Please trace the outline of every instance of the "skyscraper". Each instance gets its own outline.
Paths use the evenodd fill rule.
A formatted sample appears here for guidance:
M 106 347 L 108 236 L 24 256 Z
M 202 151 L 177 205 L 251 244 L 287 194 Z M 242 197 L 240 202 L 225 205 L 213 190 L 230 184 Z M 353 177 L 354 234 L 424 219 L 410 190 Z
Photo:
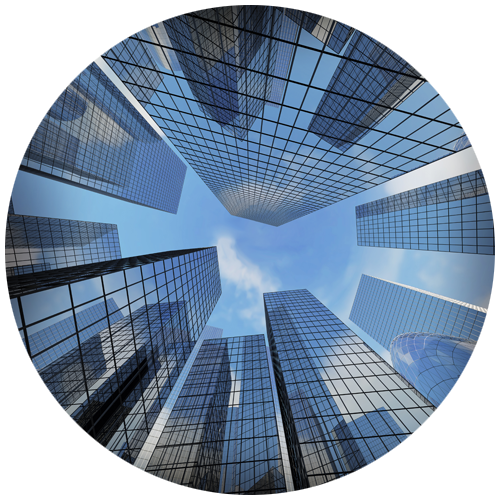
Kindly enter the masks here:
M 413 287 L 369 276 L 362 274 L 349 319 L 353 322 L 387 350 L 391 349 L 391 343 L 398 335 L 415 332 L 432 333 L 477 341 L 482 329 L 487 312 L 484 308 L 462 302 Z
M 281 104 L 284 94 L 285 86 L 291 67 L 294 44 L 297 40 L 299 29 L 298 24 L 294 22 L 289 14 L 290 9 L 283 9 L 284 14 L 278 14 L 277 16 L 280 22 L 277 38 L 285 41 L 270 42 L 276 44 L 276 63 L 274 69 L 274 74 L 275 78 L 272 79 L 272 84 L 271 93 L 268 100 L 266 101 L 266 105 L 277 107 Z
M 481 170 L 478 170 L 364 204 L 356 207 L 357 245 L 369 246 L 493 255 L 495 251 L 493 218 L 487 186 Z
M 356 30 L 344 54 L 345 58 L 338 65 L 309 125 L 309 130 L 344 153 L 362 139 L 368 132 L 385 118 L 425 82 L 419 73 L 395 53 L 372 38 Z
M 278 402 L 275 398 L 274 379 L 263 335 L 227 338 L 220 338 L 222 330 L 216 335 L 200 339 L 186 366 L 189 370 L 173 401 L 167 403 L 164 417 L 154 434 L 156 438 L 143 448 L 136 465 L 151 473 L 174 482 L 198 489 L 223 493 L 246 494 L 269 494 L 294 490 Z
M 293 9 L 283 9 L 284 14 L 296 24 L 301 27 L 316 38 L 330 49 L 337 53 L 340 53 L 355 30 L 348 26 L 331 19 L 311 13 Z
M 111 224 L 20 215 L 9 213 L 7 220 L 6 237 L 6 258 L 7 276 L 36 272 L 78 265 L 117 259 L 121 258 L 120 246 L 117 225 Z
M 280 32 L 283 18 L 274 8 L 263 6 L 239 6 L 205 10 L 197 12 L 192 15 L 180 16 L 164 22 L 181 68 L 187 80 L 189 87 L 207 116 L 218 123 L 221 127 L 239 139 L 244 139 L 255 120 L 261 112 L 266 101 L 270 96 L 273 80 L 270 75 L 275 71 L 277 45 L 270 40 Z
M 391 367 L 306 289 L 264 294 L 267 331 L 291 464 L 295 489 L 301 489 L 324 483 L 348 474 L 373 461 L 392 449 L 420 426 L 434 410 L 434 406 L 412 387 Z
M 486 309 L 404 285 L 368 276 L 362 275 L 349 318 L 375 340 L 390 351 L 394 368 L 414 387 L 438 408 L 500 408 L 500 386 L 497 381 L 500 376 L 500 310 Z
M 21 337 L 34 364 L 50 391 L 71 417 L 85 430 L 102 444 L 107 445 L 116 433 L 124 432 L 127 437 L 119 449 L 129 462 L 136 457 L 155 420 L 177 379 L 221 294 L 216 248 L 172 251 L 8 277 L 11 302 Z M 126 419 L 133 412 L 134 418 Z
M 465 134 L 442 99 L 411 66 L 383 45 L 341 23 L 295 10 L 258 6 L 208 9 L 168 20 L 125 40 L 104 54 L 103 58 L 138 100 L 183 156 L 231 214 L 276 226 L 306 215 L 455 152 L 455 144 Z M 352 67 L 359 73 L 359 83 L 349 71 Z M 161 52 L 163 63 L 157 62 Z
M 21 170 L 43 176 L 126 201 L 176 214 L 182 190 L 186 169 L 184 164 L 96 64 L 92 63 L 69 85 L 52 106 L 36 131 L 21 163 Z

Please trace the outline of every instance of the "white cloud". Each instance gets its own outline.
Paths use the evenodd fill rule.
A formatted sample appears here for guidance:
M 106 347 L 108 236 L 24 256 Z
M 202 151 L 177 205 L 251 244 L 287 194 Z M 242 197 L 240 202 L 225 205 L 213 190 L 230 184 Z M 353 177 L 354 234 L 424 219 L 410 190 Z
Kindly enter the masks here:
M 236 249 L 236 243 L 234 238 L 230 236 L 220 236 L 217 240 L 216 244 L 218 252 L 220 273 L 223 284 L 223 290 L 226 284 L 234 287 L 237 295 L 241 293 L 245 293 L 245 302 L 249 306 L 239 311 L 240 317 L 255 322 L 261 329 L 265 324 L 263 301 L 262 293 L 277 291 L 281 283 L 278 279 L 263 272 L 259 266 L 248 259 L 243 253 Z

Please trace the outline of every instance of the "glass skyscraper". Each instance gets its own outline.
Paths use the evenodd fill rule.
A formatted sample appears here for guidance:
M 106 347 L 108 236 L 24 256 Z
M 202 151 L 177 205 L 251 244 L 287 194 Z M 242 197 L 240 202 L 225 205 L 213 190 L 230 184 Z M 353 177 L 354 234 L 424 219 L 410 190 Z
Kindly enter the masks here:
M 362 274 L 349 319 L 352 321 L 371 337 L 386 349 L 390 350 L 391 343 L 398 335 L 415 332 L 426 332 L 476 341 L 480 335 L 488 309 L 455 300 L 413 287 L 369 276 Z
M 390 351 L 394 368 L 414 387 L 438 408 L 500 408 L 500 315 L 498 310 L 486 309 L 404 285 L 362 275 L 349 318 L 377 342 Z
M 183 384 L 179 386 L 178 395 L 165 412 L 151 445 L 145 447 L 139 456 L 137 465 L 150 473 L 177 483 L 203 490 L 223 493 L 244 494 L 269 494 L 294 490 L 279 408 L 274 389 L 274 379 L 264 335 L 227 338 L 220 338 L 223 330 L 213 329 L 209 336 L 199 340 Z
M 383 120 L 425 82 L 419 73 L 395 53 L 375 40 L 356 30 L 344 54 L 345 58 L 339 64 L 316 110 L 315 114 L 308 129 L 344 153 L 362 138 L 377 124 Z
M 418 72 L 393 52 L 371 38 L 337 21 L 295 10 L 260 6 L 237 6 L 203 10 L 165 21 L 128 38 L 104 54 L 103 58 L 211 190 L 231 214 L 275 226 L 289 222 L 456 152 L 463 130 L 443 100 Z
M 357 206 L 356 211 L 357 245 L 368 246 L 467 253 L 493 255 L 495 251 L 493 218 L 487 186 L 481 170 L 478 170 Z
M 165 252 L 8 277 L 12 306 L 21 337 L 30 356 L 41 377 L 55 398 L 79 425 L 103 445 L 107 445 L 119 433 L 125 433 L 126 439 L 119 442 L 120 450 L 110 448 L 131 462 L 136 457 L 189 356 L 221 294 L 221 289 L 216 247 Z
M 270 76 L 276 64 L 277 44 L 271 42 L 270 38 L 279 34 L 283 16 L 273 15 L 274 11 L 271 7 L 259 6 L 243 6 L 239 7 L 224 7 L 198 12 L 191 16 L 180 16 L 164 22 L 181 68 L 192 93 L 198 101 L 205 114 L 238 139 L 245 139 L 249 130 L 270 96 L 273 80 Z
M 409 384 L 391 367 L 306 289 L 264 294 L 267 331 L 286 437 L 295 489 L 301 489 L 321 484 L 348 474 L 370 463 L 395 447 L 420 426 L 434 410 L 434 406 Z
M 96 64 L 92 63 L 69 85 L 52 106 L 36 131 L 21 162 L 21 170 L 43 176 L 126 201 L 172 213 L 177 212 L 187 167 Z
M 311 13 L 293 9 L 283 9 L 284 14 L 296 24 L 319 40 L 336 53 L 340 53 L 354 31 L 354 29 L 346 25 L 331 19 Z
M 7 220 L 6 237 L 6 258 L 7 276 L 36 272 L 110 260 L 121 258 L 118 230 L 116 224 L 111 224 L 20 215 L 9 213 Z

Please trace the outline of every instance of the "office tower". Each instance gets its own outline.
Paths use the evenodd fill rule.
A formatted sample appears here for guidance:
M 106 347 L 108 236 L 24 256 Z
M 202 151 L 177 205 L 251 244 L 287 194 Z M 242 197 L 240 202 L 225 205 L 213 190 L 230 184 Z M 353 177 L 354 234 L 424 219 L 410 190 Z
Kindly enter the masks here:
M 33 329 L 30 333 L 28 339 L 22 338 L 24 344 L 29 350 L 32 361 L 37 370 L 41 370 L 74 349 L 78 347 L 78 340 L 83 343 L 105 329 L 109 324 L 113 324 L 125 317 L 113 298 L 101 301 L 81 309 L 73 315 L 64 318 L 40 330 Z M 78 338 L 75 334 L 77 324 L 80 332 Z
M 286 16 L 292 20 L 303 29 L 315 37 L 322 42 L 330 49 L 337 53 L 340 53 L 355 30 L 348 26 L 337 21 L 315 14 L 293 9 L 282 9 Z
M 20 215 L 9 213 L 7 220 L 6 237 L 6 258 L 7 276 L 36 272 L 78 265 L 117 259 L 121 258 L 120 246 L 117 225 L 111 224 Z
M 467 340 L 477 341 L 482 329 L 486 315 L 487 309 L 455 300 L 413 287 L 369 276 L 362 274 L 349 319 L 387 350 L 390 350 L 391 342 L 400 334 L 416 332 L 426 332 L 455 337 Z
M 126 71 L 122 64 L 118 60 L 114 61 L 114 70 L 120 79 L 126 79 L 128 75 L 137 84 L 133 88 L 129 87 L 130 91 L 137 100 L 149 102 L 153 95 L 155 90 L 161 83 L 162 77 L 159 71 L 167 70 L 173 70 L 169 61 L 168 54 L 173 54 L 166 49 L 160 49 L 156 43 L 160 42 L 167 47 L 171 45 L 165 31 L 158 24 L 140 32 L 140 36 L 153 43 L 149 45 L 144 46 L 134 39 L 127 39 L 119 46 L 115 47 L 117 55 L 121 58 L 129 59 L 134 62 L 134 67 L 130 68 Z M 164 57 L 159 63 L 157 53 L 167 55 L 167 58 Z M 159 41 L 157 37 L 162 35 L 161 30 L 166 36 L 165 40 L 163 36 Z M 120 50 L 125 52 L 121 55 Z
M 114 48 L 112 53 L 108 53 L 114 72 L 127 83 L 134 82 L 130 90 L 140 102 L 156 102 L 152 97 L 154 91 L 161 88 L 162 72 L 183 71 L 190 91 L 200 103 L 204 113 L 232 134 L 244 139 L 256 116 L 260 113 L 270 94 L 273 78 L 262 73 L 273 73 L 278 47 L 270 38 L 283 30 L 285 37 L 293 38 L 296 31 L 278 12 L 269 7 L 251 6 L 236 6 L 200 11 L 190 16 L 180 16 L 155 25 L 122 42 Z M 282 67 L 289 64 L 291 54 L 280 46 Z M 127 74 L 127 66 L 134 63 L 135 69 Z M 138 75 L 138 67 L 144 68 L 144 74 Z M 142 81 L 140 90 L 136 85 Z M 240 29 L 244 27 L 252 33 Z M 286 72 L 285 68 L 281 68 L 281 72 Z M 262 57 L 254 57 L 259 53 Z
M 92 63 L 64 91 L 50 109 L 35 133 L 21 163 L 21 170 L 43 176 L 126 201 L 172 213 L 177 212 L 186 170 L 186 166 L 96 64 Z
M 434 410 L 434 406 L 412 387 L 391 367 L 306 289 L 264 294 L 267 331 L 287 443 L 295 489 L 301 489 L 324 483 L 348 474 L 373 461 L 392 449 L 420 426 Z
M 493 217 L 487 187 L 481 169 L 441 181 L 357 206 L 356 211 L 357 241 L 360 246 L 368 246 L 467 253 L 490 255 L 495 254 Z
M 500 375 L 500 315 L 497 309 L 486 309 L 412 287 L 362 274 L 349 319 L 390 352 L 394 368 L 414 387 L 438 408 L 500 408 L 500 387 L 497 380 Z
M 204 327 L 221 293 L 221 289 L 216 247 L 198 249 L 172 251 L 13 276 L 8 278 L 12 306 L 21 337 L 32 360 L 50 391 L 71 417 L 104 446 L 119 432 L 125 432 L 127 439 L 121 443 L 121 452 L 130 462 L 135 459 Z M 134 418 L 126 420 L 132 411 Z
M 291 17 L 287 15 L 290 9 L 283 9 L 283 13 L 276 14 L 280 24 L 277 33 L 277 41 L 272 41 L 276 46 L 276 61 L 274 69 L 274 77 L 272 80 L 271 94 L 265 104 L 271 106 L 278 108 L 282 101 L 288 76 L 291 68 L 292 59 L 294 50 L 293 50 L 299 31 L 299 26 L 293 21 Z
M 385 118 L 424 83 L 420 74 L 405 61 L 392 51 L 375 40 L 360 32 L 355 31 L 342 59 L 334 73 L 310 123 L 309 130 L 344 153 L 362 139 L 368 132 Z M 391 146 L 398 141 L 389 140 Z
M 238 139 L 245 139 L 254 121 L 261 112 L 266 101 L 270 96 L 273 79 L 269 76 L 275 71 L 277 44 L 271 42 L 271 37 L 275 37 L 281 31 L 282 15 L 270 7 L 260 6 L 239 6 L 199 11 L 190 16 L 181 16 L 168 20 L 164 23 L 183 73 L 187 79 L 189 87 L 205 114 Z
M 154 433 L 156 437 L 146 444 L 137 460 L 136 465 L 153 474 L 176 483 L 207 491 L 238 494 L 263 494 L 278 493 L 293 490 L 293 486 L 279 407 L 276 395 L 274 379 L 264 335 L 224 338 L 220 338 L 222 330 L 213 328 L 209 336 L 199 340 L 186 366 L 186 375 L 175 396 L 165 404 L 164 415 L 157 418 L 160 422 Z
M 229 212 L 233 215 L 276 226 L 289 222 L 456 152 L 453 145 L 465 134 L 442 99 L 418 72 L 385 46 L 341 23 L 295 10 L 260 6 L 211 8 L 171 19 L 130 37 L 104 54 L 103 59 L 122 81 Z M 164 63 L 158 62 L 160 52 Z

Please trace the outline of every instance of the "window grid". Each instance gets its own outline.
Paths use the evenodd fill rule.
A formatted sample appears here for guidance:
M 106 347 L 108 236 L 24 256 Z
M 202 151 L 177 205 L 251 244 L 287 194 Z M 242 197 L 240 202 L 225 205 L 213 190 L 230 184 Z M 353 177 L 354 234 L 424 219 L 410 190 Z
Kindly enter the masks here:
M 296 490 L 324 483 L 350 473 L 366 465 L 392 449 L 418 428 L 434 410 L 434 406 L 411 386 L 388 364 L 370 348 L 306 289 L 264 294 L 268 338 L 273 360 L 283 420 L 288 427 L 287 442 Z
M 495 254 L 493 217 L 487 187 L 481 170 L 479 170 L 401 193 L 356 207 L 357 243 L 361 246 L 367 246 L 453 252 L 490 255 Z
M 21 337 L 31 358 L 41 377 L 55 398 L 79 425 L 102 444 L 106 445 L 118 431 L 125 433 L 127 447 L 119 451 L 122 458 L 133 463 L 221 294 L 220 280 L 216 247 L 202 249 L 167 252 L 12 277 L 11 281 L 27 279 L 30 285 L 15 291 L 11 301 Z M 126 419 L 133 410 L 134 418 Z M 42 281 L 43 287 L 35 286 Z
M 286 488 L 270 374 L 264 335 L 204 340 L 148 464 L 146 470 L 162 478 L 194 488 L 222 493 L 245 494 L 264 494 L 285 492 Z
M 113 260 L 121 258 L 121 252 L 117 225 L 111 224 L 59 219 L 10 214 L 7 219 L 6 240 L 6 258 L 7 276 L 29 273 L 78 265 Z
M 161 22 L 169 41 L 152 40 L 147 33 L 141 32 L 125 40 L 102 56 L 231 214 L 277 226 L 327 206 L 455 152 L 457 144 L 467 147 L 462 129 L 444 102 L 416 71 L 394 53 L 371 38 L 344 25 L 302 12 L 279 8 L 247 6 L 204 10 Z M 175 54 L 182 71 L 168 69 L 155 62 L 158 50 Z M 280 103 L 272 90 L 279 80 L 284 87 Z M 158 79 L 144 81 L 147 75 L 158 75 Z M 361 46 L 371 50 L 361 58 Z M 333 107 L 337 115 L 332 125 Z M 350 68 L 357 68 L 349 78 Z M 298 35 L 292 33 L 290 21 Z M 138 82 L 137 74 L 145 75 Z
M 353 322 L 383 347 L 390 351 L 391 343 L 398 335 L 413 332 L 429 332 L 473 341 L 477 341 L 483 326 L 487 310 L 473 305 L 464 303 L 401 284 L 395 283 L 362 274 L 349 319 Z
M 22 170 L 137 204 L 173 213 L 177 211 L 186 171 L 185 165 L 95 63 L 92 63 L 67 87 L 50 109 L 35 133 L 21 163 Z

